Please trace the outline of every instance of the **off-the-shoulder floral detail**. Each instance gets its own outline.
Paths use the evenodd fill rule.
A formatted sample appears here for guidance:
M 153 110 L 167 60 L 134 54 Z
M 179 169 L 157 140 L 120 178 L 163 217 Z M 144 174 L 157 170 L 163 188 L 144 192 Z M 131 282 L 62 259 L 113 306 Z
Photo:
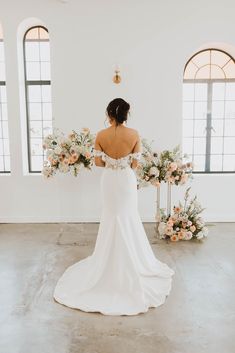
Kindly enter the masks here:
M 130 165 L 133 159 L 139 160 L 141 156 L 141 152 L 138 152 L 130 153 L 126 156 L 116 159 L 109 156 L 103 151 L 98 150 L 94 149 L 93 152 L 95 157 L 101 157 L 104 162 L 105 162 L 105 166 L 106 168 L 119 169 L 123 169 L 127 167 L 130 167 Z

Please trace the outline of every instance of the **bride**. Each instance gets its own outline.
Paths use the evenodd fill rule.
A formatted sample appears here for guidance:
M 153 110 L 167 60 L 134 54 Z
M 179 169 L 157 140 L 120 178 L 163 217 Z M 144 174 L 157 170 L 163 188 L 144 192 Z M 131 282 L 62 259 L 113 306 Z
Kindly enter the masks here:
M 54 299 L 58 302 L 72 308 L 76 308 L 88 312 L 99 312 L 106 315 L 134 315 L 145 312 L 151 307 L 156 307 L 164 303 L 166 296 L 170 293 L 172 276 L 175 272 L 156 258 L 149 243 L 138 212 L 137 203 L 137 184 L 135 172 L 141 153 L 141 147 L 140 138 L 137 131 L 125 126 L 130 108 L 129 104 L 120 97 L 111 101 L 107 108 L 107 114 L 111 126 L 97 133 L 94 152 L 96 166 L 103 167 L 101 183 L 102 211 L 98 233 L 94 251 L 91 255 L 67 268 L 58 282 L 54 291 Z

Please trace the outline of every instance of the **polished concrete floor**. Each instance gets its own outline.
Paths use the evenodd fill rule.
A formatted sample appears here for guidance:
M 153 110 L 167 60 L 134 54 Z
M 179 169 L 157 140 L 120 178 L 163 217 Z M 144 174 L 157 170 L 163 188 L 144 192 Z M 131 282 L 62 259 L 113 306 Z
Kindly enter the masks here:
M 163 306 L 150 309 L 147 313 L 129 317 L 125 316 L 113 317 L 95 313 L 87 313 L 62 306 L 54 301 L 52 295 L 57 280 L 67 267 L 92 253 L 99 224 L 0 224 L 0 269 L 1 273 L 0 304 L 0 353 L 205 353 L 235 353 L 235 267 L 235 223 L 209 225 L 209 237 L 203 242 L 194 241 L 173 243 L 168 243 L 154 239 L 154 224 L 145 224 L 145 228 L 154 251 L 157 257 L 171 266 L 175 271 L 171 293 Z

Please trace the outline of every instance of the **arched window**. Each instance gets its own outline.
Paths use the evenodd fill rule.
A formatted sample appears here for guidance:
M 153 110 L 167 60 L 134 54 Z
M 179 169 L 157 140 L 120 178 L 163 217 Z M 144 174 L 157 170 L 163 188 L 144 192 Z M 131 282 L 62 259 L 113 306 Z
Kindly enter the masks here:
M 2 28 L 0 23 L 0 173 L 10 173 L 10 159 L 9 144 L 8 127 L 7 104 L 6 88 L 5 65 L 5 57 L 4 50 L 3 33 Z
M 41 172 L 43 165 L 43 161 L 45 157 L 42 147 L 43 138 L 52 131 L 52 120 L 51 97 L 51 84 L 50 61 L 50 47 L 48 30 L 42 26 L 38 26 L 28 29 L 24 36 L 24 53 L 25 75 L 26 101 L 28 149 L 28 156 L 29 172 Z
M 235 61 L 230 55 L 223 51 L 216 49 L 206 49 L 195 54 L 187 63 L 184 70 L 183 93 L 183 151 L 189 155 L 194 162 L 196 172 L 235 172 Z

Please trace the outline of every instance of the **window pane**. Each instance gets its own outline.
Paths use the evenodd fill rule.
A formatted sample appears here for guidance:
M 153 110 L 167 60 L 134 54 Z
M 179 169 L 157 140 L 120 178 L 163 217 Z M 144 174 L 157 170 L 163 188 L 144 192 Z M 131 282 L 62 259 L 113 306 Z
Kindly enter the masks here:
M 5 73 L 5 66 L 3 62 L 0 62 L 0 81 L 5 81 L 6 80 Z
M 43 167 L 43 157 L 41 156 L 32 156 L 31 159 L 31 169 L 34 171 L 41 171 Z
M 194 171 L 204 171 L 205 169 L 205 155 L 194 155 L 193 161 L 194 167 Z
M 193 120 L 184 120 L 183 123 L 183 136 L 187 137 L 191 136 L 192 138 L 193 134 Z
M 46 30 L 45 29 L 45 28 L 40 27 L 39 30 L 39 36 L 41 40 L 44 40 L 49 39 L 48 31 Z
M 29 40 L 34 40 L 39 38 L 39 31 L 38 27 L 34 28 L 31 28 L 31 29 L 27 31 L 26 36 L 26 41 Z
M 42 155 L 43 150 L 42 147 L 42 139 L 32 138 L 31 139 L 31 149 L 32 155 Z
M 0 86 L 0 102 L 2 103 L 6 103 L 7 100 L 6 95 L 6 86 Z
M 224 155 L 223 164 L 223 170 L 226 171 L 235 171 L 235 155 Z
M 46 62 L 41 62 L 41 80 L 49 80 L 51 79 L 50 72 L 50 63 Z
M 235 118 L 235 101 L 226 101 L 225 106 L 225 118 Z
M 235 65 L 233 61 L 231 60 L 223 67 L 224 73 L 225 71 L 226 78 L 234 78 L 235 76 Z
M 222 154 L 223 152 L 223 138 L 221 137 L 212 137 L 211 140 L 211 154 Z
M 226 99 L 229 100 L 235 100 L 235 82 L 230 82 L 226 83 Z
M 209 63 L 210 63 L 210 51 L 208 50 L 201 52 L 194 56 L 192 60 L 198 67 L 201 67 Z
M 35 61 L 39 62 L 40 61 L 39 50 L 39 43 L 37 42 L 25 42 L 25 51 L 26 61 Z
M 186 119 L 192 119 L 194 116 L 194 103 L 192 102 L 184 102 L 183 105 L 183 118 Z
M 226 119 L 225 122 L 225 136 L 234 136 L 235 138 L 235 119 Z
M 207 115 L 207 102 L 195 102 L 195 118 L 205 119 Z
M 32 120 L 41 120 L 42 112 L 42 108 L 41 103 L 30 103 L 29 106 L 29 119 Z
M 232 59 L 225 53 L 217 50 L 211 50 L 211 64 L 218 65 L 220 67 L 222 67 Z
M 198 101 L 207 101 L 207 84 L 201 83 L 196 83 L 195 86 L 195 100 Z
M 30 124 L 30 136 L 34 138 L 41 138 L 42 136 L 42 125 L 41 121 L 31 121 Z
M 10 171 L 10 157 L 9 156 L 5 156 L 5 171 Z
M 224 120 L 220 119 L 220 120 L 218 119 L 216 120 L 212 120 L 212 128 L 211 135 L 214 136 L 222 137 L 224 133 Z
M 40 42 L 40 57 L 41 61 L 48 61 L 49 63 L 50 59 L 50 46 L 48 41 L 46 42 Z
M 42 102 L 51 102 L 51 86 L 49 85 L 46 85 L 42 86 Z
M 44 103 L 42 104 L 43 114 L 43 120 L 51 120 L 52 118 L 52 113 L 51 104 L 49 103 Z
M 227 84 L 223 83 L 214 83 L 213 85 L 212 92 L 212 96 L 213 94 L 212 100 L 224 100 L 225 98 L 225 85 Z
M 40 63 L 38 62 L 27 62 L 26 70 L 27 80 L 39 80 L 41 79 L 40 72 Z
M 30 85 L 32 86 L 28 86 L 28 101 L 31 102 L 41 102 L 41 86 L 39 85 Z
M 206 139 L 204 138 L 195 138 L 194 141 L 194 154 L 205 154 L 206 150 Z
M 193 101 L 194 99 L 194 84 L 186 83 L 184 83 L 183 86 L 183 100 L 186 101 Z
M 212 104 L 212 118 L 215 119 L 220 119 L 224 117 L 224 101 L 213 101 Z
M 210 79 L 210 67 L 211 66 L 207 65 L 199 69 L 196 75 L 196 79 Z
M 232 154 L 234 153 L 235 155 L 235 137 L 225 137 L 224 140 L 224 153 L 227 154 Z
M 9 139 L 3 139 L 3 145 L 4 151 L 4 155 L 7 156 L 10 154 L 9 147 Z
M 216 79 L 225 79 L 225 74 L 223 70 L 220 67 L 214 66 L 212 64 L 211 69 L 211 78 Z
M 198 68 L 191 60 L 191 63 L 190 61 L 185 69 L 184 75 L 184 79 L 194 79 L 198 70 Z
M 2 103 L 1 106 L 1 112 L 0 117 L 1 115 L 1 120 L 5 120 L 4 121 L 8 119 L 7 114 L 7 105 L 6 103 Z
M 210 170 L 213 171 L 221 171 L 222 169 L 222 155 L 212 155 L 210 161 Z
M 5 169 L 4 160 L 2 156 L 0 154 L 0 169 L 1 171 L 5 171 Z
M 4 55 L 5 57 L 4 52 L 4 44 L 1 40 L 0 43 L 0 61 L 3 62 L 4 62 Z
M 205 136 L 206 134 L 206 120 L 195 120 L 194 135 L 197 137 Z
M 52 122 L 51 120 L 49 121 L 43 121 L 43 136 L 45 136 L 52 133 Z
M 191 138 L 184 138 L 183 141 L 183 153 L 192 154 L 193 150 L 193 139 Z

